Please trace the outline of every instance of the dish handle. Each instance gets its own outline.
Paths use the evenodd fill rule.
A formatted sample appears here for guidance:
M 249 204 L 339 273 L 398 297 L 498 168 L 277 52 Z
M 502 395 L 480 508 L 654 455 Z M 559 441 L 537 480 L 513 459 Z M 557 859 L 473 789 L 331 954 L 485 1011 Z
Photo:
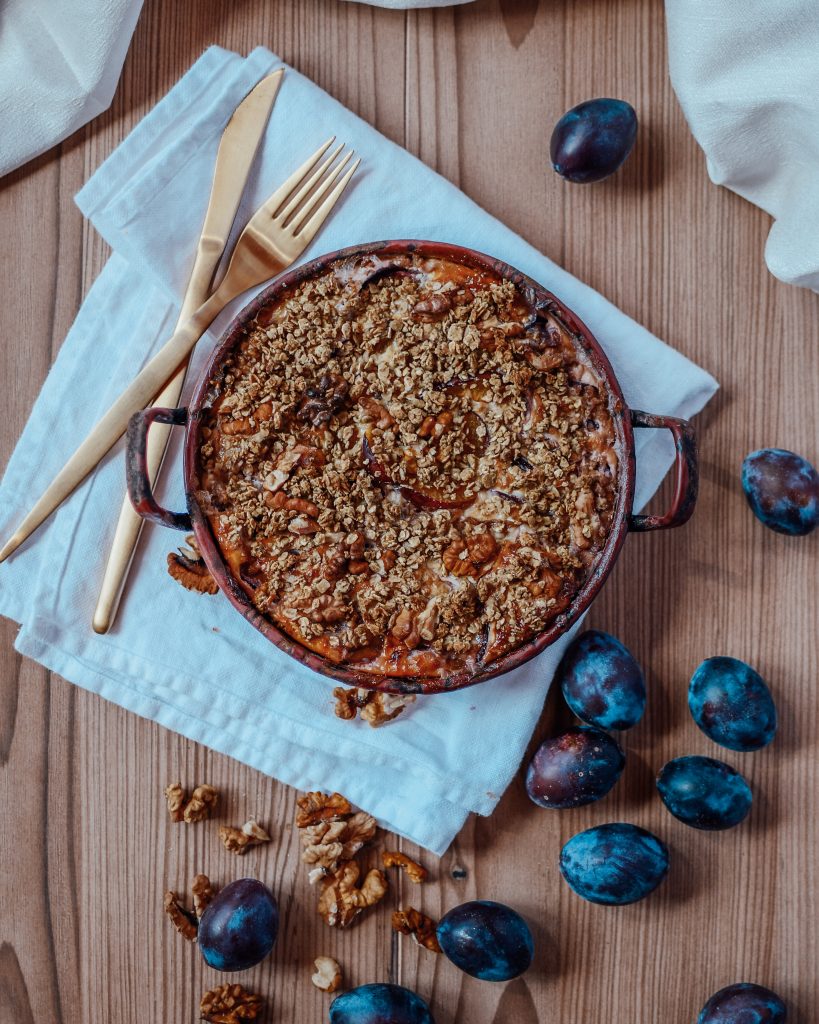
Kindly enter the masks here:
M 177 426 L 186 426 L 188 421 L 188 408 L 173 408 L 151 407 L 133 415 L 129 422 L 127 433 L 126 460 L 126 475 L 129 497 L 137 514 L 149 521 L 175 529 L 188 531 L 192 530 L 192 521 L 188 512 L 180 513 L 170 511 L 159 505 L 154 497 L 146 463 L 146 448 L 148 431 L 154 422 Z
M 641 532 L 678 527 L 686 523 L 692 515 L 697 498 L 699 474 L 697 445 L 695 431 L 689 422 L 675 417 L 651 414 L 636 410 L 630 410 L 632 426 L 636 428 L 664 428 L 670 430 L 674 439 L 676 451 L 675 461 L 676 477 L 675 490 L 670 509 L 662 515 L 630 515 L 628 522 L 630 531 Z

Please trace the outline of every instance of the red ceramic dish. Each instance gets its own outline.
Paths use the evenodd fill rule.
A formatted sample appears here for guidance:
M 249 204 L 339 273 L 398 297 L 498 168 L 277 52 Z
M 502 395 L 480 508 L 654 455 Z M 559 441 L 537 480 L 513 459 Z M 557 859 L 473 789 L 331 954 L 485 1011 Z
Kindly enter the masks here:
M 396 241 L 354 247 L 324 256 L 280 278 L 240 312 L 226 331 L 201 378 L 188 409 L 151 409 L 134 417 L 129 430 L 128 484 L 134 506 L 143 517 L 180 529 L 193 529 L 207 566 L 229 600 L 258 630 L 285 652 L 325 675 L 352 685 L 395 692 L 442 692 L 490 679 L 524 663 L 559 637 L 587 609 L 611 568 L 628 530 L 642 531 L 682 525 L 692 514 L 697 488 L 696 448 L 692 428 L 683 421 L 627 409 L 616 378 L 601 348 L 585 326 L 559 300 L 513 268 L 480 253 L 441 243 Z M 606 398 L 612 440 L 609 448 L 616 453 L 617 469 L 613 511 L 609 502 L 607 526 L 582 584 L 566 597 L 542 630 L 539 613 L 535 615 L 529 628 L 534 634 L 510 649 L 501 648 L 493 660 L 472 659 L 468 669 L 439 671 L 433 675 L 424 663 L 423 674 L 381 671 L 382 660 L 364 671 L 348 663 L 323 657 L 286 633 L 254 604 L 243 566 L 241 581 L 229 570 L 230 557 L 217 542 L 211 524 L 214 510 L 204 508 L 198 497 L 199 451 L 213 434 L 203 423 L 213 424 L 213 382 L 228 359 L 234 360 L 261 310 L 267 311 L 299 285 L 315 290 L 312 281 L 342 261 L 344 268 L 375 260 L 380 266 L 400 259 L 452 267 L 456 274 L 487 275 L 515 285 L 516 293 L 504 284 L 505 293 L 519 295 L 526 310 L 555 324 L 572 337 L 570 345 L 595 378 L 597 390 Z M 634 426 L 669 428 L 675 438 L 677 487 L 670 511 L 662 516 L 631 516 L 635 472 L 633 430 Z M 184 467 L 188 513 L 173 513 L 159 507 L 153 498 L 144 470 L 145 439 L 151 422 L 157 421 L 187 426 Z M 588 443 L 582 414 L 577 421 L 582 446 Z M 289 375 L 289 346 L 278 364 Z M 328 322 L 333 330 L 336 306 L 330 304 Z M 225 515 L 234 523 L 236 506 L 230 505 Z M 411 391 L 398 404 L 414 400 Z M 258 380 L 254 355 L 252 380 Z M 577 384 L 578 393 L 589 391 Z

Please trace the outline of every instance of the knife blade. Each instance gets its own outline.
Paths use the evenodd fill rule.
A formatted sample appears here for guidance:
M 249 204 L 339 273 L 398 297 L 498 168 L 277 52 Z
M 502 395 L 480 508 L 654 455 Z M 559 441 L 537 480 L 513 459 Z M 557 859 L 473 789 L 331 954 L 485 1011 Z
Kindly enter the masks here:
M 237 107 L 224 130 L 218 149 L 211 192 L 190 278 L 183 301 L 177 327 L 188 319 L 209 295 L 217 266 L 224 251 L 252 165 L 278 93 L 284 73 L 284 68 L 275 71 L 260 81 Z M 114 621 L 144 521 L 134 511 L 126 494 L 120 513 L 92 622 L 94 632 L 107 633 Z M 156 426 L 149 436 L 147 451 L 148 471 L 152 482 L 157 480 L 172 428 Z M 184 366 L 157 398 L 154 405 L 173 407 L 178 404 L 188 368 Z

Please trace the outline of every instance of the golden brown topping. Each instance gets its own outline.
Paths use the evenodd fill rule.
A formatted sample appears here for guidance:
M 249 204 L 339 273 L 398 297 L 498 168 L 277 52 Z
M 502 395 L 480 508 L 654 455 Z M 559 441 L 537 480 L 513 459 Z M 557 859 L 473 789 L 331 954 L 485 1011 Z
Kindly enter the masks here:
M 426 881 L 428 874 L 427 870 L 421 865 L 403 853 L 398 851 L 382 851 L 382 861 L 385 868 L 398 867 L 404 870 L 412 882 L 419 883 Z
M 391 922 L 393 930 L 403 934 L 412 935 L 416 942 L 431 951 L 437 953 L 441 951 L 437 938 L 435 921 L 414 908 L 410 907 L 405 910 L 397 910 L 393 912 Z
M 341 968 L 337 961 L 330 957 L 316 957 L 314 963 L 316 971 L 310 978 L 315 987 L 328 993 L 336 992 L 341 986 L 343 982 Z
M 201 919 L 203 913 L 214 897 L 215 891 L 207 875 L 203 874 L 197 874 L 194 879 L 191 887 L 194 909 L 197 919 Z
M 193 823 L 203 821 L 210 817 L 218 802 L 218 793 L 215 788 L 208 784 L 203 784 L 196 787 L 184 809 L 183 816 L 185 823 Z
M 169 815 L 173 822 L 178 823 L 183 820 L 183 813 L 186 800 L 184 791 L 180 783 L 170 783 L 164 790 L 164 794 L 166 798 Z
M 317 791 L 308 793 L 298 798 L 296 802 L 299 809 L 296 816 L 296 824 L 299 829 L 321 822 L 336 820 L 350 814 L 352 810 L 349 801 L 339 793 L 328 795 Z
M 190 534 L 185 539 L 185 544 L 180 545 L 178 552 L 170 552 L 167 557 L 167 566 L 169 574 L 186 589 L 201 593 L 214 595 L 218 592 L 218 586 L 209 571 L 202 557 L 194 535 Z
M 318 906 L 319 912 L 329 926 L 347 927 L 363 909 L 376 905 L 386 894 L 388 887 L 386 878 L 379 869 L 373 869 L 368 872 L 360 888 L 356 885 L 360 875 L 360 867 L 356 861 L 351 860 L 342 864 L 336 872 L 326 878 L 323 882 Z
M 188 941 L 196 941 L 198 929 L 198 922 L 196 916 L 185 907 L 177 893 L 169 890 L 165 893 L 163 905 L 166 913 L 177 931 Z
M 219 826 L 219 836 L 228 851 L 242 856 L 249 847 L 269 842 L 271 837 L 255 820 L 250 819 L 240 829 L 228 826 Z
M 225 984 L 205 993 L 200 1001 L 200 1019 L 214 1024 L 240 1024 L 244 1021 L 255 1020 L 263 1008 L 263 1000 L 261 996 L 250 993 L 238 984 Z

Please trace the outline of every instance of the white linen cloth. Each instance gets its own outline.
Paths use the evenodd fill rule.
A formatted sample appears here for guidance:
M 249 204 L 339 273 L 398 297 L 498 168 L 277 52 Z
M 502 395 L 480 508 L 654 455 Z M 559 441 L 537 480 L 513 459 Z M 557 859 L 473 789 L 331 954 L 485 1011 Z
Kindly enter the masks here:
M 506 677 L 456 693 L 421 699 L 393 723 L 379 730 L 333 717 L 332 684 L 279 652 L 236 613 L 224 598 L 187 593 L 166 574 L 166 553 L 182 541 L 182 534 L 147 526 L 116 625 L 106 636 L 95 635 L 89 625 L 124 486 L 121 445 L 21 550 L 0 568 L 0 613 L 22 623 L 16 649 L 91 691 L 301 789 L 339 790 L 390 828 L 441 854 L 472 811 L 489 815 L 515 772 L 542 707 L 563 643 Z M 213 47 L 134 130 L 80 191 L 76 202 L 115 251 L 88 295 L 56 359 L 0 486 L 1 536 L 8 531 L 133 374 L 171 331 L 204 215 L 220 134 L 239 100 L 280 61 L 266 49 L 257 49 L 247 58 Z M 442 178 L 370 127 L 296 71 L 287 69 L 240 215 L 242 223 L 283 179 L 333 133 L 362 155 L 362 169 L 305 258 L 346 245 L 390 237 L 447 240 L 490 252 L 533 276 L 574 308 L 605 346 L 631 406 L 690 418 L 716 390 L 716 381 L 525 243 Z M 665 431 L 638 431 L 638 507 L 646 503 L 672 461 L 672 447 Z M 166 506 L 182 507 L 178 429 L 167 464 Z M 234 309 L 235 303 L 199 345 L 192 379 Z
M 0 176 L 53 146 L 108 107 L 113 95 L 143 0 L 1 0 L 0 11 Z
M 764 250 L 769 271 L 783 281 L 819 290 L 819 32 L 819 4 L 814 0 L 666 0 L 670 75 L 693 134 L 705 152 L 709 177 L 766 210 L 775 219 Z

